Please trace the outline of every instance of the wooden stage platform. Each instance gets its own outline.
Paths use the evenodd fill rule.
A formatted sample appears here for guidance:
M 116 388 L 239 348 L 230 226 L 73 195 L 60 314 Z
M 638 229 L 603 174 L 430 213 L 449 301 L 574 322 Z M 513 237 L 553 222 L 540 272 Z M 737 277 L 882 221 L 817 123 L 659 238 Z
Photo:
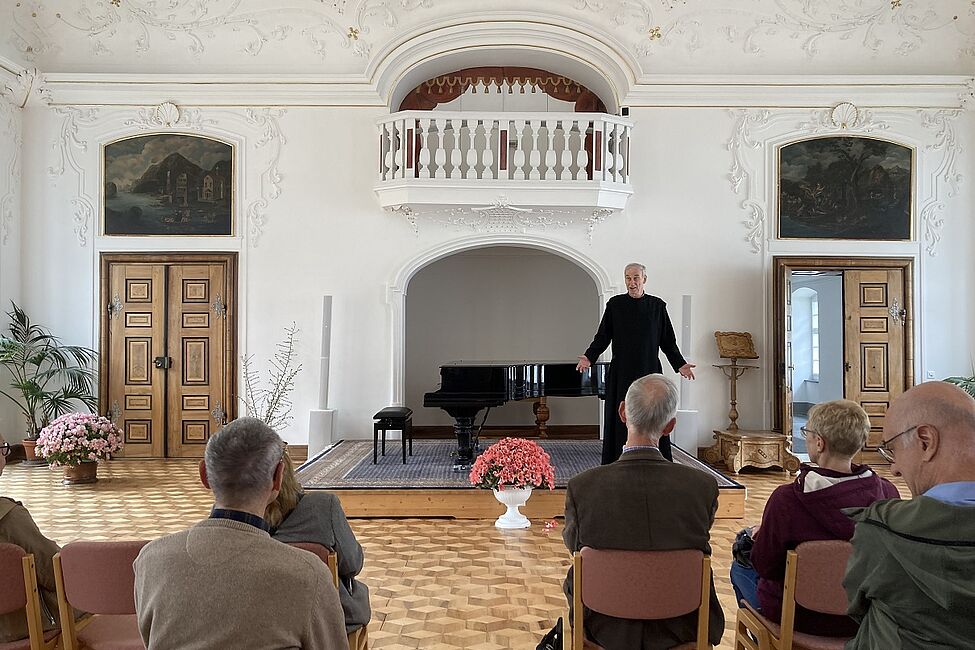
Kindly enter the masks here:
M 418 440 L 414 441 L 414 456 L 403 466 L 398 441 L 387 443 L 387 454 L 374 466 L 372 462 L 372 442 L 359 440 L 337 442 L 298 468 L 298 479 L 306 489 L 328 489 L 338 496 L 348 517 L 402 517 L 476 519 L 494 519 L 502 513 L 504 507 L 496 501 L 491 491 L 474 488 L 468 484 L 466 474 L 450 473 L 449 450 L 452 444 L 448 441 Z M 599 464 L 599 441 L 546 441 L 540 443 L 552 456 L 556 471 L 556 490 L 535 490 L 522 512 L 531 519 L 550 519 L 564 516 L 565 485 L 571 476 Z M 722 519 L 740 519 L 744 517 L 745 487 L 676 447 L 674 461 L 695 467 L 715 477 L 719 485 L 719 502 L 716 517 Z

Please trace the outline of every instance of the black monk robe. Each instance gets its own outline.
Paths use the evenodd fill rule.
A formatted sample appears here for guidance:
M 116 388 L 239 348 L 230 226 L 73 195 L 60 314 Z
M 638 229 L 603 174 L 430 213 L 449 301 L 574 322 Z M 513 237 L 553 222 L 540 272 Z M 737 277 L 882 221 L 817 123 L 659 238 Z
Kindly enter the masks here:
M 608 301 L 597 332 L 585 355 L 593 365 L 612 342 L 612 360 L 607 373 L 602 464 L 612 463 L 620 457 L 627 436 L 626 429 L 618 414 L 618 409 L 632 381 L 648 374 L 662 372 L 658 351 L 663 351 L 674 370 L 678 371 L 686 362 L 678 349 L 673 328 L 666 309 L 666 303 L 658 297 L 646 294 L 640 298 L 633 298 L 626 294 L 615 296 Z M 661 440 L 660 451 L 668 460 L 672 460 L 669 438 L 665 436 Z

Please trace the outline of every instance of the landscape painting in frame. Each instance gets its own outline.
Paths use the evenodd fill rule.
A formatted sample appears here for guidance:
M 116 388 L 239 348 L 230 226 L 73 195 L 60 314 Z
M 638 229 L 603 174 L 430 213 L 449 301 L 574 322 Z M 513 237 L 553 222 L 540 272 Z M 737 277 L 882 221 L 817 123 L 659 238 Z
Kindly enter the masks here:
M 233 147 L 227 143 L 207 138 L 182 134 L 154 134 L 128 138 L 105 145 L 103 163 L 104 197 L 104 235 L 191 235 L 228 236 L 233 234 L 234 178 Z
M 830 239 L 904 241 L 912 238 L 912 204 L 914 152 L 910 147 L 878 139 L 846 136 L 809 139 L 782 146 L 779 150 L 778 179 L 778 215 L 779 237 L 785 239 Z

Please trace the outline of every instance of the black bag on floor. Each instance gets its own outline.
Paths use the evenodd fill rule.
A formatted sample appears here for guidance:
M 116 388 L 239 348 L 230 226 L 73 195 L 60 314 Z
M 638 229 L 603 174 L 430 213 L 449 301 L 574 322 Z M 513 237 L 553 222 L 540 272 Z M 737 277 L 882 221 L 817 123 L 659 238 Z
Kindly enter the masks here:
M 536 647 L 536 650 L 562 650 L 563 646 L 563 619 L 559 617 L 555 626 L 544 636 Z

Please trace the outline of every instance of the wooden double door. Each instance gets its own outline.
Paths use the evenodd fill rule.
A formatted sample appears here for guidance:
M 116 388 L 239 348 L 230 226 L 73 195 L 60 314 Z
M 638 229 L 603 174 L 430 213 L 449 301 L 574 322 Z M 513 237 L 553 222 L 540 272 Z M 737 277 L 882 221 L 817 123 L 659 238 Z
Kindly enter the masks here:
M 913 349 L 912 261 L 908 259 L 858 258 L 775 258 L 776 346 L 776 384 L 778 395 L 776 407 L 776 428 L 790 436 L 792 428 L 793 410 L 792 274 L 796 271 L 833 271 L 842 276 L 843 397 L 860 404 L 870 418 L 871 427 L 866 446 L 873 449 L 881 443 L 885 416 L 891 401 L 914 384 Z
M 202 457 L 208 437 L 235 416 L 235 316 L 236 254 L 174 254 L 164 255 L 106 254 L 101 258 L 103 303 L 101 373 L 101 409 L 124 431 L 124 457 Z

